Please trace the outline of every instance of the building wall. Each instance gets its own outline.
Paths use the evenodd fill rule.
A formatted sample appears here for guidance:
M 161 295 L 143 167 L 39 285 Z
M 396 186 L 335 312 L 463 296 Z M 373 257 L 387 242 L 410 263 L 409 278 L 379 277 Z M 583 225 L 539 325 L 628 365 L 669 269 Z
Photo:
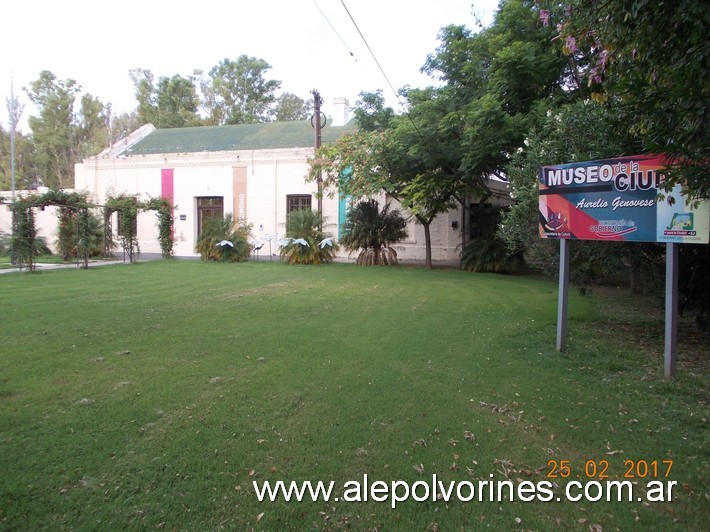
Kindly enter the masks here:
M 288 194 L 311 195 L 312 209 L 317 207 L 317 184 L 304 182 L 309 170 L 307 159 L 313 155 L 313 148 L 276 149 L 124 156 L 122 141 L 110 149 L 75 166 L 75 191 L 88 193 L 90 200 L 101 207 L 109 196 L 116 196 L 123 193 L 135 195 L 144 200 L 163 195 L 167 176 L 171 176 L 173 203 L 176 207 L 174 230 L 176 242 L 173 250 L 177 256 L 196 256 L 198 225 L 197 197 L 223 196 L 224 212 L 239 216 L 240 192 L 244 192 L 246 222 L 252 225 L 252 238 L 263 239 L 268 235 L 284 235 Z M 468 230 L 467 212 L 459 208 L 437 217 L 431 225 L 432 260 L 437 261 L 458 261 L 463 236 Z M 425 240 L 423 227 L 410 218 L 407 239 L 396 244 L 395 248 L 401 260 L 425 260 Z M 154 212 L 143 212 L 138 217 L 138 237 L 141 252 L 160 253 L 158 238 L 157 219 Z M 42 211 L 36 210 L 36 221 L 39 235 L 45 237 L 50 247 L 55 248 L 57 221 L 56 208 L 48 207 Z M 331 198 L 323 197 L 323 209 L 326 220 L 325 231 L 337 237 L 339 233 L 340 205 L 338 196 Z M 513 202 L 506 183 L 493 180 L 490 184 L 493 194 L 487 201 L 496 205 L 509 205 Z M 0 207 L 0 231 L 8 235 L 11 231 L 11 213 L 8 207 Z M 131 135 L 134 140 L 142 138 L 153 130 L 153 126 L 145 126 Z M 379 199 L 381 206 L 387 201 L 397 202 L 382 195 Z M 39 191 L 19 191 L 24 196 Z M 118 219 L 114 213 L 113 226 L 115 231 Z M 348 254 L 342 249 L 339 256 L 347 258 Z M 11 193 L 0 193 L 6 201 Z M 477 202 L 478 198 L 470 198 L 470 202 Z
M 252 224 L 252 237 L 263 240 L 269 234 L 284 235 L 287 194 L 311 194 L 313 209 L 317 206 L 316 183 L 304 183 L 309 168 L 305 160 L 313 151 L 306 149 L 289 150 L 263 150 L 258 153 L 240 152 L 229 154 L 181 154 L 131 158 L 125 157 L 90 160 L 76 167 L 76 191 L 88 192 L 90 199 L 99 205 L 104 203 L 108 195 L 137 194 L 143 199 L 161 196 L 163 170 L 172 169 L 175 212 L 175 255 L 180 256 L 196 256 L 195 246 L 197 237 L 197 196 L 224 196 L 224 212 L 234 213 L 239 198 L 235 195 L 234 172 L 246 172 L 246 221 Z M 468 222 L 464 220 L 464 210 L 459 208 L 437 217 L 431 225 L 432 259 L 436 261 L 458 261 L 463 231 L 468 232 Z M 410 219 L 407 228 L 409 237 L 394 246 L 400 260 L 420 261 L 425 259 L 424 227 Z M 158 238 L 157 219 L 154 212 L 139 213 L 138 230 L 140 250 L 146 253 L 160 253 Z M 38 235 L 44 237 L 52 250 L 56 252 L 58 210 L 55 206 L 35 210 Z M 338 236 L 339 200 L 325 196 L 323 202 L 327 232 Z M 509 205 L 513 202 L 504 183 L 493 183 L 494 196 L 488 201 L 498 205 Z M 0 207 L 0 233 L 11 234 L 12 217 L 8 204 Z M 378 199 L 381 206 L 387 201 L 394 202 L 394 208 L 401 208 L 397 202 L 382 195 Z M 43 191 L 18 191 L 16 195 L 25 197 Z M 9 201 L 10 192 L 0 192 L 3 201 Z M 340 258 L 356 258 L 341 249 Z M 115 231 L 117 221 L 114 213 L 113 226 Z M 274 244 L 271 252 L 278 252 Z
M 89 193 L 93 201 L 101 205 L 109 195 L 138 194 L 141 199 L 161 196 L 163 170 L 172 170 L 173 200 L 175 207 L 175 255 L 180 256 L 196 255 L 195 248 L 198 222 L 197 201 L 199 197 L 222 196 L 224 203 L 224 212 L 239 215 L 239 176 L 246 176 L 246 222 L 252 225 L 252 237 L 262 239 L 268 234 L 284 235 L 288 194 L 310 194 L 313 209 L 317 207 L 317 184 L 304 182 L 308 171 L 307 159 L 314 150 L 305 148 L 271 150 L 169 154 L 141 156 L 92 158 L 76 166 L 75 189 Z M 160 253 L 155 215 L 151 212 L 141 213 L 138 222 L 138 236 L 142 252 Z M 327 220 L 336 224 L 325 229 L 337 235 L 338 199 L 324 197 L 323 210 Z

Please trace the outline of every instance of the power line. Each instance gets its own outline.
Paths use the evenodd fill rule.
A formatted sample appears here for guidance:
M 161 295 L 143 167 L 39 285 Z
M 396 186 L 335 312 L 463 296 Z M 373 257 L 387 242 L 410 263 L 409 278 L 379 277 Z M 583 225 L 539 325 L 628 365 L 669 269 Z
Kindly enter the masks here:
M 401 107 L 406 110 L 405 106 L 402 102 L 399 94 L 394 88 L 388 77 L 361 31 L 350 12 L 344 1 L 345 0 L 341 0 L 341 2 L 350 19 L 355 27 L 370 53 L 387 83 L 392 91 L 395 95 Z
M 347 50 L 350 56 L 357 62 L 357 60 L 353 53 L 347 45 L 344 40 L 339 33 L 319 6 L 315 0 L 313 2 L 320 12 L 326 21 L 330 26 L 341 42 Z

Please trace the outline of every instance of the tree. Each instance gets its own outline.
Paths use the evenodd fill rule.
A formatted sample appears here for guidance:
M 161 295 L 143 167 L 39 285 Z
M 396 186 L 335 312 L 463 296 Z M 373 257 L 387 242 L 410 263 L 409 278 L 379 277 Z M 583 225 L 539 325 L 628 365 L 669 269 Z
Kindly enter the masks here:
M 79 121 L 76 128 L 76 157 L 78 158 L 95 155 L 110 145 L 109 126 L 111 105 L 104 106 L 104 104 L 89 94 L 84 94 L 81 99 L 81 104 L 79 116 Z
M 476 34 L 461 26 L 448 26 L 440 32 L 441 46 L 429 57 L 422 70 L 445 84 L 435 88 L 401 90 L 400 95 L 408 104 L 404 115 L 386 112 L 376 95 L 369 95 L 357 103 L 356 117 L 362 130 L 354 146 L 348 139 L 338 140 L 335 148 L 327 148 L 320 154 L 338 162 L 321 167 L 329 172 L 330 184 L 339 186 L 341 192 L 362 193 L 378 186 L 399 200 L 424 227 L 427 250 L 427 265 L 431 264 L 429 226 L 436 216 L 458 205 L 467 210 L 470 198 L 476 196 L 484 203 L 490 195 L 487 184 L 491 175 L 503 176 L 510 157 L 523 142 L 528 129 L 539 121 L 550 103 L 570 98 L 569 89 L 570 68 L 565 56 L 552 40 L 556 32 L 549 28 L 542 30 L 538 13 L 530 0 L 507 0 L 502 3 L 492 26 Z M 338 185 L 340 173 L 351 165 L 354 178 Z M 366 149 L 372 150 L 368 159 L 364 153 Z
M 386 204 L 380 211 L 378 201 L 373 199 L 359 201 L 348 211 L 344 229 L 345 233 L 340 242 L 350 253 L 361 250 L 355 262 L 362 265 L 397 265 L 397 252 L 390 245 L 407 237 L 406 220 L 399 210 L 390 210 L 391 204 Z
M 531 130 L 523 148 L 516 152 L 507 170 L 516 202 L 504 216 L 499 235 L 506 241 L 511 254 L 524 253 L 544 270 L 555 271 L 558 260 L 558 246 L 556 241 L 539 238 L 538 176 L 541 166 L 615 157 L 638 152 L 639 141 L 627 136 L 625 127 L 618 114 L 609 112 L 608 107 L 590 100 L 581 100 L 550 111 L 541 127 Z M 628 271 L 631 290 L 636 293 L 642 290 L 641 277 L 644 267 L 658 260 L 659 248 L 653 244 L 576 241 L 572 243 L 571 266 L 571 279 L 578 284 L 586 285 L 616 276 L 621 271 Z
M 201 125 L 202 121 L 198 114 L 199 100 L 194 77 L 184 77 L 177 74 L 171 77 L 160 77 L 155 85 L 154 76 L 149 70 L 136 69 L 130 71 L 131 78 L 134 83 L 138 104 L 138 119 L 140 124 L 152 123 L 158 128 L 167 128 L 188 127 Z
M 20 132 L 16 130 L 15 135 L 15 190 L 32 189 L 42 184 L 39 178 L 39 172 L 34 161 L 34 147 L 30 138 L 24 135 Z M 5 131 L 0 125 L 0 190 L 10 190 L 12 178 L 10 133 Z
M 154 82 L 154 76 L 150 70 L 142 69 L 133 69 L 129 71 L 129 75 L 135 87 L 135 96 L 138 103 L 137 112 L 137 116 L 139 125 L 143 125 L 151 123 L 155 125 L 158 120 L 157 109 L 157 97 Z
M 308 119 L 313 110 L 313 102 L 304 100 L 293 94 L 286 92 L 277 99 L 274 114 L 275 121 L 295 121 Z
M 129 113 L 123 113 L 116 116 L 112 116 L 109 122 L 109 132 L 110 138 L 109 145 L 112 145 L 118 141 L 126 137 L 131 133 L 140 127 L 137 110 Z
M 710 143 L 710 114 L 707 107 L 710 96 L 708 76 L 710 69 L 710 43 L 707 38 L 708 28 L 707 5 L 691 0 L 673 2 L 651 2 L 644 0 L 612 0 L 601 2 L 590 0 L 569 0 L 563 3 L 547 1 L 542 2 L 541 18 L 548 26 L 557 28 L 566 53 L 573 55 L 586 48 L 591 58 L 584 77 L 600 101 L 613 101 L 627 124 L 628 131 L 642 139 L 644 151 L 655 153 L 664 153 L 672 159 L 668 185 L 683 184 L 690 197 L 710 198 L 710 182 L 707 178 Z
M 50 71 L 42 71 L 39 78 L 31 83 L 25 90 L 29 98 L 39 111 L 39 116 L 30 116 L 28 122 L 31 130 L 35 152 L 35 161 L 40 173 L 41 182 L 46 186 L 62 188 L 72 184 L 73 169 L 76 140 L 74 125 L 73 107 L 76 95 L 81 89 L 74 80 L 68 79 L 64 81 L 58 80 Z
M 271 67 L 266 61 L 245 55 L 241 55 L 236 61 L 225 59 L 215 66 L 209 72 L 209 81 L 201 84 L 208 117 L 208 122 L 213 125 L 236 124 L 245 124 L 266 122 L 272 119 L 272 107 L 276 100 L 275 91 L 280 88 L 282 82 L 275 80 L 265 80 L 264 75 Z
M 365 105 L 356 104 L 356 117 L 366 115 L 366 123 L 380 130 L 362 131 L 340 136 L 334 144 L 322 145 L 311 162 L 310 179 L 315 179 L 319 173 L 324 176 L 324 189 L 358 198 L 375 196 L 383 191 L 398 200 L 424 228 L 427 267 L 432 268 L 430 226 L 437 215 L 448 211 L 467 193 L 485 184 L 473 174 L 463 176 L 459 171 L 461 165 L 455 152 L 447 142 L 449 133 L 439 127 L 439 120 L 433 116 L 438 111 L 440 116 L 445 115 L 438 106 L 447 103 L 437 99 L 433 88 L 426 91 L 412 91 L 407 94 L 413 105 L 406 116 L 397 116 L 383 105 L 381 94 L 363 94 Z

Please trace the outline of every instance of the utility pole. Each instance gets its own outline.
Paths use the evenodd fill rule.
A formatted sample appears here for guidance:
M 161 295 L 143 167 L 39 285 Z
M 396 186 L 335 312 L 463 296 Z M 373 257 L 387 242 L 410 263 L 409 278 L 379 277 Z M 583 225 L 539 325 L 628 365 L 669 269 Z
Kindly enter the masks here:
M 12 217 L 11 230 L 13 238 L 13 244 L 11 248 L 11 264 L 16 264 L 16 250 L 14 245 L 16 222 L 14 205 L 15 206 L 16 173 L 15 162 L 15 140 L 16 128 L 19 117 L 19 112 L 17 104 L 14 97 L 14 80 L 11 75 L 10 99 L 8 103 L 8 109 L 10 121 L 10 134 L 11 156 L 11 199 Z
M 11 200 L 14 205 L 15 199 L 15 134 L 17 119 L 17 114 L 16 103 L 14 97 L 14 81 L 11 76 L 10 100 L 8 105 L 10 116 L 10 133 L 11 155 L 11 189 L 12 193 Z
M 318 91 L 314 89 L 312 93 L 314 100 L 314 114 L 315 122 L 311 120 L 312 125 L 315 131 L 315 135 L 314 146 L 316 151 L 320 148 L 321 144 L 322 136 L 321 132 L 322 128 L 325 124 L 325 120 L 321 121 L 321 116 L 326 119 L 321 110 L 321 105 L 323 104 L 323 100 Z M 323 194 L 322 175 L 319 169 L 317 177 L 317 184 L 318 188 L 317 199 L 317 208 L 320 216 L 322 219 L 322 198 Z M 319 230 L 322 231 L 322 226 L 319 226 Z

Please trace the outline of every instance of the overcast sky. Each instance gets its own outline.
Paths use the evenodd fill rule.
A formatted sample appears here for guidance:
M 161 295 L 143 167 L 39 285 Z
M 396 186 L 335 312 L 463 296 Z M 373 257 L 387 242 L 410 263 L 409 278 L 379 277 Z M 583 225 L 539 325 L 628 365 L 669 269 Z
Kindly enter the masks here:
M 281 91 L 293 93 L 304 99 L 310 98 L 311 89 L 318 89 L 327 104 L 337 97 L 347 97 L 352 106 L 361 91 L 383 90 L 389 105 L 396 106 L 397 102 L 389 84 L 398 89 L 404 86 L 421 87 L 436 83 L 419 72 L 427 55 L 437 50 L 439 29 L 450 24 L 460 24 L 475 30 L 477 17 L 487 25 L 492 20 L 498 0 L 204 0 L 183 3 L 172 0 L 122 0 L 118 2 L 97 2 L 93 0 L 15 0 L 3 3 L 0 57 L 0 124 L 8 130 L 7 100 L 11 85 L 25 107 L 20 130 L 27 131 L 26 118 L 35 113 L 22 89 L 39 76 L 40 71 L 49 70 L 60 80 L 75 79 L 84 91 L 106 103 L 112 102 L 115 114 L 135 109 L 134 89 L 128 73 L 130 69 L 141 68 L 152 71 L 155 76 L 190 75 L 196 69 L 207 71 L 225 58 L 235 61 L 241 54 L 262 59 L 272 66 L 265 77 L 282 81 Z M 384 72 L 377 65 L 368 45 Z

